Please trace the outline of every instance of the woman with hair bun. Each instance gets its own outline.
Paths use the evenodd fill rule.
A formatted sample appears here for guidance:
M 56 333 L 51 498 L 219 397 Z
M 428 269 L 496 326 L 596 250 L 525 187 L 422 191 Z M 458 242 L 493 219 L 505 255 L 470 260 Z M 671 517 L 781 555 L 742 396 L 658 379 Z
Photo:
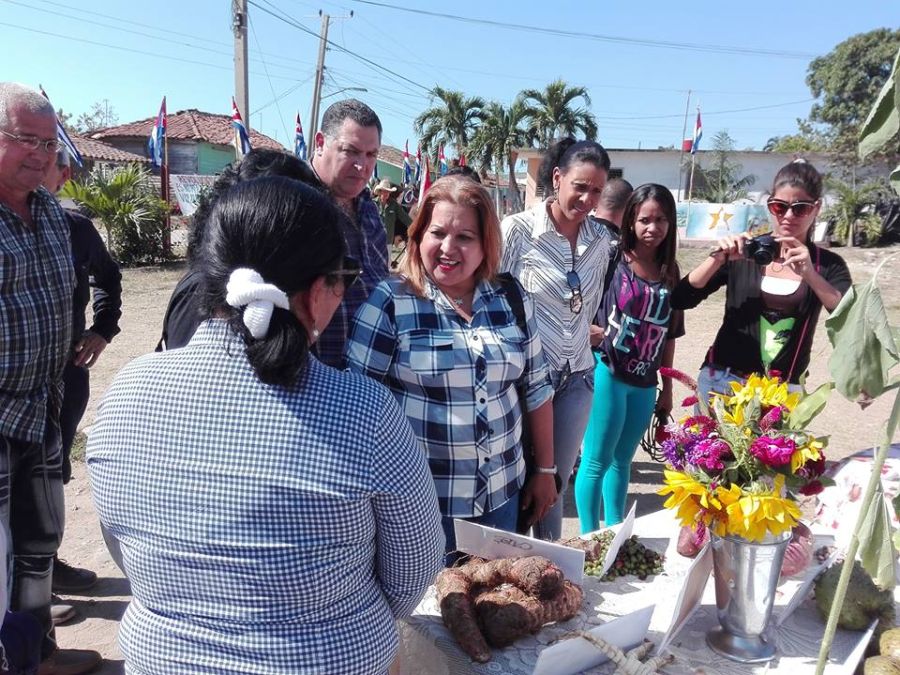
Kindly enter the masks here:
M 813 228 L 822 204 L 823 179 L 813 165 L 803 160 L 797 160 L 779 169 L 766 205 L 777 223 L 772 238 L 754 240 L 746 233 L 721 239 L 714 251 L 676 286 L 672 296 L 672 306 L 677 309 L 693 308 L 721 287 L 726 286 L 725 313 L 722 324 L 703 362 L 698 379 L 699 394 L 707 401 L 711 393 L 731 393 L 729 382 L 743 382 L 752 373 L 778 372 L 784 381 L 798 385 L 808 368 L 814 335 L 821 309 L 832 312 L 852 283 L 847 265 L 840 256 L 813 243 Z
M 410 614 L 442 565 L 443 539 L 434 486 L 412 430 L 390 393 L 369 379 L 325 366 L 308 351 L 361 270 L 347 258 L 337 221 L 339 213 L 328 197 L 294 180 L 276 177 L 242 181 L 217 199 L 206 224 L 201 265 L 208 318 L 184 348 L 138 358 L 119 373 L 104 398 L 88 445 L 87 460 L 99 519 L 120 547 L 133 598 L 122 620 L 119 638 L 128 673 L 282 673 L 295 672 L 374 673 L 387 671 L 399 646 L 395 619 Z
M 537 327 L 548 364 L 554 390 L 553 409 L 554 463 L 552 467 L 537 465 L 537 469 L 557 471 L 562 485 L 560 497 L 564 494 L 580 450 L 592 403 L 595 363 L 590 346 L 599 344 L 603 331 L 591 325 L 600 303 L 610 258 L 610 238 L 605 226 L 588 216 L 597 205 L 608 176 L 611 161 L 602 146 L 595 142 L 564 138 L 553 144 L 546 153 L 539 174 L 539 183 L 553 191 L 551 196 L 531 209 L 505 218 L 502 223 L 504 247 L 501 269 L 512 273 L 534 300 Z M 561 537 L 563 499 L 559 500 L 534 527 L 536 537 L 553 540 Z

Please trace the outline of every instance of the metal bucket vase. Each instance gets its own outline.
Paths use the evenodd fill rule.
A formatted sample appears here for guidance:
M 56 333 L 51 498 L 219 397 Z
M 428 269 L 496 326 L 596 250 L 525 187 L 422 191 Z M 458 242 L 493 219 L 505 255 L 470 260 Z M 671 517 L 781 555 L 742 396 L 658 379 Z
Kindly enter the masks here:
M 768 661 L 775 657 L 775 648 L 763 635 L 770 619 L 783 560 L 792 533 L 788 531 L 776 537 L 769 535 L 761 542 L 752 542 L 737 536 L 720 537 L 711 533 L 717 615 L 721 626 L 707 633 L 706 642 L 712 650 L 732 660 L 744 663 L 758 663 Z

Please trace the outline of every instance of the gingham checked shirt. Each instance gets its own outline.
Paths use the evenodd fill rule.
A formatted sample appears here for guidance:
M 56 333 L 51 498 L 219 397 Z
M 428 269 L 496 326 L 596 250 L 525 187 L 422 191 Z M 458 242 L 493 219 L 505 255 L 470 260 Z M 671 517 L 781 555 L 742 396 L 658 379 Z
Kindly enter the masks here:
M 243 345 L 221 319 L 203 323 L 185 348 L 140 357 L 119 373 L 104 398 L 88 444 L 87 459 L 99 518 L 120 544 L 134 597 L 122 620 L 119 638 L 129 673 L 169 675 L 184 673 L 373 673 L 386 671 L 398 647 L 395 618 L 410 614 L 442 566 L 444 542 L 433 484 L 416 438 L 389 392 L 369 379 L 330 368 L 311 358 L 294 387 L 262 385 L 244 356 Z
M 29 228 L 14 211 L 0 202 L 0 435 L 38 444 L 43 441 L 48 416 L 61 400 L 61 376 L 70 351 L 72 326 L 72 301 L 75 281 L 68 224 L 62 209 L 53 196 L 42 187 L 29 195 L 29 205 L 34 228 Z
M 527 335 L 522 335 L 503 289 L 482 280 L 475 289 L 471 324 L 462 320 L 444 295 L 428 281 L 425 299 L 412 293 L 401 278 L 395 277 L 379 284 L 356 315 L 347 349 L 348 368 L 382 381 L 395 395 L 425 449 L 443 516 L 476 517 L 502 506 L 521 489 L 525 476 L 521 442 L 521 408 L 516 387 L 521 378 L 526 386 L 525 409 L 533 411 L 553 396 L 535 324 L 531 299 L 524 297 Z
M 316 353 L 322 362 L 335 367 L 342 367 L 344 354 L 352 320 L 356 312 L 379 282 L 388 276 L 388 259 L 386 233 L 377 207 L 366 188 L 357 199 L 357 222 L 353 222 L 348 218 L 339 219 L 347 248 L 347 255 L 355 259 L 362 266 L 362 273 L 359 280 L 346 290 L 342 301 L 329 324 L 316 342 Z
M 574 259 L 569 241 L 556 228 L 548 214 L 549 200 L 537 204 L 531 209 L 504 218 L 501 224 L 504 242 L 501 270 L 511 272 L 534 299 L 538 327 L 549 368 L 557 373 L 568 365 L 570 372 L 593 370 L 595 363 L 591 350 L 589 328 L 599 307 L 604 291 L 604 282 L 610 262 L 611 241 L 608 230 L 590 216 L 580 224 Z M 575 270 L 580 278 L 583 307 L 578 314 L 571 312 L 572 290 L 567 283 L 566 273 Z

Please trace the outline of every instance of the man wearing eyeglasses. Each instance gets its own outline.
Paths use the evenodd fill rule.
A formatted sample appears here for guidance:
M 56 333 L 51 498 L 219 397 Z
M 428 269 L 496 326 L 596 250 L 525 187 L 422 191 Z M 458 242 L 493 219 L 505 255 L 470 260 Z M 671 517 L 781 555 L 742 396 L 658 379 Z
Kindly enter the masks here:
M 58 148 L 55 110 L 40 93 L 16 83 L 0 83 L 0 336 L 0 476 L 0 514 L 10 534 L 13 554 L 11 609 L 34 615 L 43 631 L 40 674 L 88 672 L 100 662 L 100 655 L 90 650 L 58 650 L 50 615 L 52 564 L 62 536 L 64 518 L 61 449 L 59 419 L 62 396 L 62 375 L 71 344 L 74 278 L 67 222 L 63 211 L 52 195 L 40 186 Z

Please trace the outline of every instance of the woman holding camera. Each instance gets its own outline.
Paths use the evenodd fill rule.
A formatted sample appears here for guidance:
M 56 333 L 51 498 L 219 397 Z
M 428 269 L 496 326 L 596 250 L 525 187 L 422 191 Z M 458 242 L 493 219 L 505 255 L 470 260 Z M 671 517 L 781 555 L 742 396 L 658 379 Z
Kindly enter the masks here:
M 775 233 L 752 238 L 746 233 L 720 240 L 715 250 L 680 282 L 673 293 L 672 307 L 684 309 L 693 308 L 722 286 L 726 286 L 725 316 L 714 342 L 707 353 L 698 378 L 699 393 L 707 402 L 710 393 L 730 393 L 729 382 L 746 380 L 750 374 L 777 371 L 785 381 L 798 385 L 808 366 L 816 326 L 822 306 L 832 312 L 852 283 L 846 263 L 836 254 L 813 244 L 812 229 L 822 204 L 822 175 L 803 159 L 782 167 L 775 177 L 767 208 L 776 220 Z

